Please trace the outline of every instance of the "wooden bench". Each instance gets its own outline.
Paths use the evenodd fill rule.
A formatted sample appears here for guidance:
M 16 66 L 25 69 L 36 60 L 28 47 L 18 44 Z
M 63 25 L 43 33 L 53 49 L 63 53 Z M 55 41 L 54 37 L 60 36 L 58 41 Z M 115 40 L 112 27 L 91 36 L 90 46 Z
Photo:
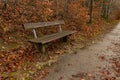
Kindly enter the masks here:
M 62 31 L 61 25 L 64 24 L 64 21 L 54 21 L 52 22 L 45 22 L 31 23 L 26 23 L 23 25 L 25 30 L 29 29 L 33 29 L 34 37 L 35 38 L 28 40 L 31 41 L 29 42 L 36 43 L 38 47 L 42 53 L 45 53 L 45 44 L 53 41 L 58 39 L 63 38 L 63 41 L 67 42 L 65 41 L 67 41 L 67 37 L 72 34 L 76 32 L 74 31 L 66 30 L 68 31 Z M 43 36 L 39 38 L 38 37 L 35 30 L 36 28 L 43 27 L 51 26 L 55 26 L 58 25 L 59 29 L 60 30 L 56 33 L 55 33 L 48 35 Z

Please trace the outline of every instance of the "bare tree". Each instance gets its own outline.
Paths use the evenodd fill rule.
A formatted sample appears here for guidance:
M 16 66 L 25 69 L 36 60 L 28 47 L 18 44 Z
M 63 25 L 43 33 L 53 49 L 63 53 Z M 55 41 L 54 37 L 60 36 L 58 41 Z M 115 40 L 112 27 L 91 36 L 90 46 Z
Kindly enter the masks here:
M 101 16 L 106 19 L 109 19 L 109 15 L 110 17 L 112 3 L 114 0 L 103 0 L 102 5 Z
M 93 23 L 92 22 L 93 10 L 93 0 L 90 0 L 89 10 L 90 20 L 89 18 L 89 23 Z
M 56 15 L 57 17 L 59 13 L 58 8 L 59 10 L 59 2 L 60 1 L 56 0 Z
M 69 0 L 65 0 L 65 7 L 64 5 L 65 16 L 67 15 L 68 11 L 68 4 Z

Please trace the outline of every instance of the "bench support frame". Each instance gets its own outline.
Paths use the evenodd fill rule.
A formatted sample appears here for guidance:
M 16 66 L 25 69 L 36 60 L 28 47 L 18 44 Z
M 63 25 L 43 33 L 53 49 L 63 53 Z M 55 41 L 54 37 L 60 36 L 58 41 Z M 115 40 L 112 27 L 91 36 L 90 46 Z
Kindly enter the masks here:
M 38 48 L 40 52 L 45 53 L 46 52 L 45 45 L 46 44 L 37 43 L 37 48 Z
M 34 28 L 33 30 L 34 38 L 38 38 L 36 32 Z
M 68 40 L 68 36 L 64 36 L 66 37 L 63 37 L 63 42 L 67 42 Z

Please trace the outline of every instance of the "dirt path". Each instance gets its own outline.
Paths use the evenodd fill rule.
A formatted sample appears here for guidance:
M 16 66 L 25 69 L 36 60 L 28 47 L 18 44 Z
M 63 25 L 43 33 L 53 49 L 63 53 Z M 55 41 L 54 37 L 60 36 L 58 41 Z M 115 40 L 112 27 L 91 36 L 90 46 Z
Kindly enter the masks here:
M 54 66 L 50 71 L 50 73 L 42 80 L 94 80 L 92 79 L 87 79 L 89 78 L 84 79 L 80 79 L 81 75 L 84 75 L 79 73 L 86 73 L 89 75 L 87 76 L 92 76 L 92 74 L 99 72 L 100 69 L 98 68 L 105 68 L 111 65 L 105 60 L 101 60 L 104 59 L 103 55 L 107 57 L 114 55 L 115 55 L 113 51 L 108 47 L 111 47 L 112 45 L 112 43 L 114 43 L 120 40 L 120 22 L 116 27 L 115 29 L 114 29 L 104 37 L 101 41 L 97 42 L 96 42 L 92 45 L 84 49 L 76 51 L 78 52 L 74 54 L 63 55 L 59 60 L 58 63 L 54 65 Z

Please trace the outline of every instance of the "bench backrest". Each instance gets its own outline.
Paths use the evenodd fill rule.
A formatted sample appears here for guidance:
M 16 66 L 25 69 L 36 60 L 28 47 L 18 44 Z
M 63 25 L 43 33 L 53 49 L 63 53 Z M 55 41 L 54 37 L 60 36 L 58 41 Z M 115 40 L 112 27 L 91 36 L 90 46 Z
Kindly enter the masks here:
M 33 29 L 34 37 L 37 38 L 37 35 L 35 29 L 40 27 L 44 27 L 51 26 L 59 25 L 59 31 L 62 32 L 62 30 L 61 25 L 65 23 L 64 22 L 63 20 L 59 20 L 59 21 L 45 22 L 31 23 L 25 23 L 23 26 L 25 30 L 29 29 Z
M 36 28 L 49 26 L 59 25 L 64 24 L 64 21 L 62 20 L 60 21 L 56 21 L 48 22 L 44 22 L 32 23 L 25 23 L 24 25 L 24 29 L 32 29 L 30 28 L 34 29 L 33 28 L 35 29 Z

